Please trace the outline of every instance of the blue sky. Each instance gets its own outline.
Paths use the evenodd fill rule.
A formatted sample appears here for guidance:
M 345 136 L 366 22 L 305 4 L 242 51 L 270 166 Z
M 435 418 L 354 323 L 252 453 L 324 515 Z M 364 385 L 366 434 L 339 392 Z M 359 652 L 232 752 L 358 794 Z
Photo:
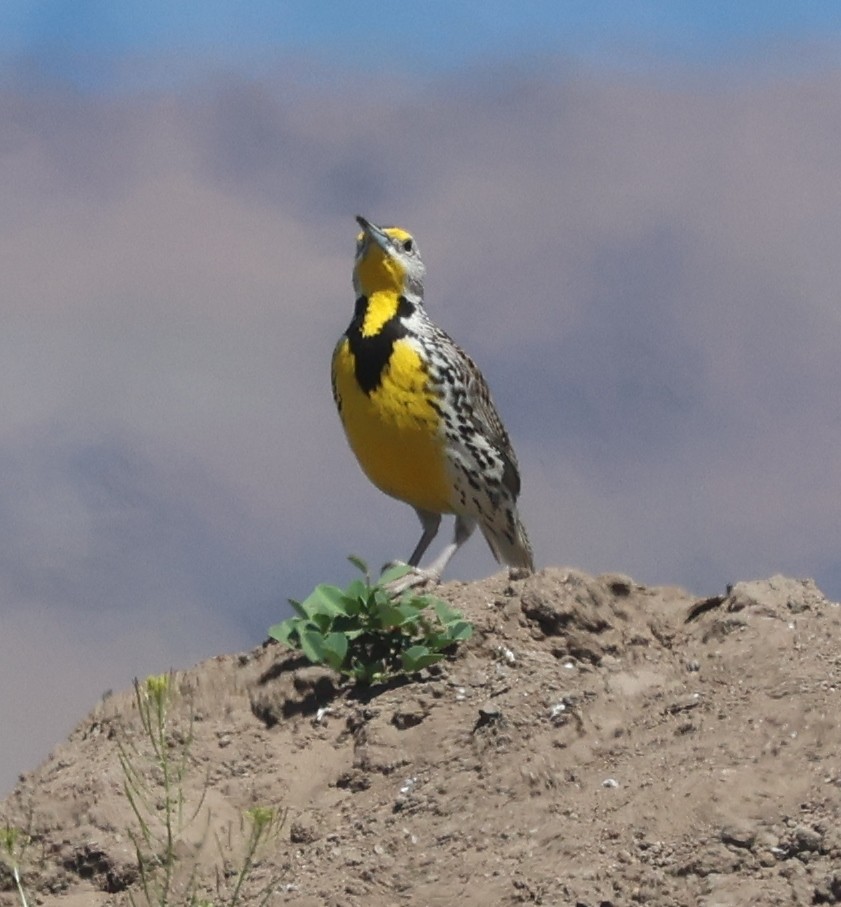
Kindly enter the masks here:
M 81 719 L 103 692 L 142 676 L 258 644 L 288 606 L 318 583 L 349 580 L 351 552 L 375 565 L 410 552 L 419 535 L 413 512 L 369 486 L 345 444 L 329 392 L 329 352 L 351 316 L 355 214 L 412 229 L 427 262 L 428 311 L 480 362 L 511 434 L 523 474 L 522 510 L 540 565 L 572 566 L 715 595 L 728 583 L 780 573 L 813 577 L 830 598 L 841 599 L 841 301 L 841 97 L 841 8 L 836 2 L 460 3 L 0 3 L 0 265 L 4 311 L 0 354 L 0 794 Z M 498 569 L 478 534 L 448 567 L 448 578 L 470 580 Z
M 696 2 L 692 0 L 534 0 L 522 3 L 436 0 L 407 4 L 376 2 L 358 5 L 320 0 L 304 2 L 171 2 L 117 3 L 104 0 L 9 2 L 0 7 L 0 50 L 7 59 L 29 59 L 51 77 L 86 90 L 153 87 L 211 68 L 228 67 L 256 74 L 283 53 L 296 55 L 324 66 L 344 65 L 398 78 L 480 62 L 560 54 L 605 65 L 635 67 L 671 63 L 714 65 L 801 44 L 814 53 L 841 24 L 841 7 L 832 0 L 795 2 L 788 0 L 741 0 L 737 2 Z M 126 71 L 127 59 L 136 64 Z

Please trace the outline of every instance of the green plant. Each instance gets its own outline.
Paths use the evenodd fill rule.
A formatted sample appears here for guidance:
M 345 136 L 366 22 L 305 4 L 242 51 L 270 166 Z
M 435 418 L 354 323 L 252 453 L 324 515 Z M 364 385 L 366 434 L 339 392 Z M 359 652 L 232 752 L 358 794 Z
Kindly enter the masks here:
M 365 562 L 350 556 L 350 561 L 362 572 L 364 579 L 354 579 L 345 589 L 320 583 L 304 601 L 289 600 L 296 614 L 270 628 L 269 636 L 301 652 L 313 663 L 326 665 L 360 684 L 368 684 L 403 675 L 411 675 L 441 660 L 449 649 L 470 637 L 474 627 L 458 612 L 436 596 L 405 593 L 396 598 L 387 585 L 406 574 L 406 566 L 388 567 L 372 585 Z
M 244 811 L 241 832 L 247 824 L 239 867 L 217 873 L 216 899 L 208 900 L 199 897 L 198 858 L 207 838 L 206 831 L 198 844 L 188 842 L 183 833 L 201 813 L 208 787 L 206 776 L 195 803 L 189 806 L 185 801 L 185 790 L 189 772 L 194 765 L 192 754 L 194 716 L 191 709 L 184 729 L 172 710 L 177 693 L 172 674 L 150 676 L 142 682 L 135 680 L 135 699 L 143 732 L 138 742 L 118 737 L 119 756 L 124 778 L 124 791 L 137 821 L 138 830 L 128 829 L 128 835 L 134 847 L 142 896 L 149 907 L 216 907 L 236 907 L 242 903 L 243 889 L 251 874 L 263 845 L 278 834 L 285 820 L 285 811 L 260 806 Z M 258 906 L 267 903 L 280 877 L 274 875 L 256 896 Z M 230 829 L 226 849 L 219 845 L 220 856 L 225 863 L 233 850 Z M 137 907 L 135 896 L 129 891 L 128 898 L 132 907 Z M 209 828 L 211 817 L 208 813 L 206 819 Z
M 21 877 L 20 864 L 30 841 L 29 835 L 19 829 L 6 824 L 0 831 L 0 857 L 4 863 L 8 864 L 9 869 L 14 880 L 21 907 L 29 907 L 25 894 Z
M 207 786 L 186 823 L 184 817 L 184 779 L 188 769 L 193 735 L 191 718 L 187 733 L 172 734 L 171 713 L 175 692 L 172 674 L 150 676 L 142 682 L 135 680 L 135 699 L 143 732 L 141 741 L 150 748 L 144 752 L 129 739 L 128 743 L 118 737 L 119 756 L 124 778 L 123 789 L 138 823 L 139 832 L 131 828 L 128 833 L 135 850 L 141 888 L 147 904 L 165 907 L 170 904 L 176 889 L 176 870 L 179 864 L 176 848 L 177 841 L 186 824 L 194 820 L 201 808 Z M 193 888 L 195 879 L 192 872 L 186 887 Z M 134 907 L 136 902 L 131 892 L 128 898 Z
M 264 806 L 257 806 L 245 811 L 244 820 L 248 827 L 240 868 L 236 873 L 232 892 L 225 902 L 228 907 L 236 907 L 240 904 L 243 886 L 251 874 L 260 851 L 269 841 L 276 839 L 285 822 L 287 812 Z M 279 879 L 276 877 L 262 889 L 262 894 L 256 904 L 261 907 L 267 904 Z

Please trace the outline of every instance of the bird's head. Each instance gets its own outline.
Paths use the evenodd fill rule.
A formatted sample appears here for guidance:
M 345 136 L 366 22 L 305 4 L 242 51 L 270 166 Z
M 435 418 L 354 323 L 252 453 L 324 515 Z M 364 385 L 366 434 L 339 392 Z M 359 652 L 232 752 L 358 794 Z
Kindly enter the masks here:
M 418 299 L 422 298 L 425 269 L 414 238 L 406 231 L 398 227 L 380 227 L 357 215 L 357 221 L 362 229 L 358 236 L 353 279 L 355 292 L 359 295 L 369 297 L 375 293 L 391 291 Z

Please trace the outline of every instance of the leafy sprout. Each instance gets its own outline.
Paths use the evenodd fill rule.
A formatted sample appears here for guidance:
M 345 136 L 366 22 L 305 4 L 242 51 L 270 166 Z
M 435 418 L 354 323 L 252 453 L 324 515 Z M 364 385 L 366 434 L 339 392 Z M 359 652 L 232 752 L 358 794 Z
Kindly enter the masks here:
M 365 562 L 355 557 L 349 557 L 364 577 L 352 580 L 344 589 L 328 584 L 319 584 L 304 601 L 289 600 L 296 615 L 271 627 L 268 635 L 293 649 L 300 650 L 313 664 L 323 664 L 363 685 L 416 673 L 442 660 L 447 651 L 471 636 L 474 627 L 443 600 L 431 595 L 417 595 L 407 591 L 396 598 L 387 585 L 406 574 L 408 568 L 402 565 L 386 569 L 373 585 Z

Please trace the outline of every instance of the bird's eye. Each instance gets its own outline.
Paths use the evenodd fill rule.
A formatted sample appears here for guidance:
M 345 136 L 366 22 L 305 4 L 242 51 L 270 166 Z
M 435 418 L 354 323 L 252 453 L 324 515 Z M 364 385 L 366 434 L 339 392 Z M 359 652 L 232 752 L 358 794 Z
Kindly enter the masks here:
M 403 250 L 410 253 L 413 249 L 413 243 L 412 239 L 407 239 L 402 243 Z

